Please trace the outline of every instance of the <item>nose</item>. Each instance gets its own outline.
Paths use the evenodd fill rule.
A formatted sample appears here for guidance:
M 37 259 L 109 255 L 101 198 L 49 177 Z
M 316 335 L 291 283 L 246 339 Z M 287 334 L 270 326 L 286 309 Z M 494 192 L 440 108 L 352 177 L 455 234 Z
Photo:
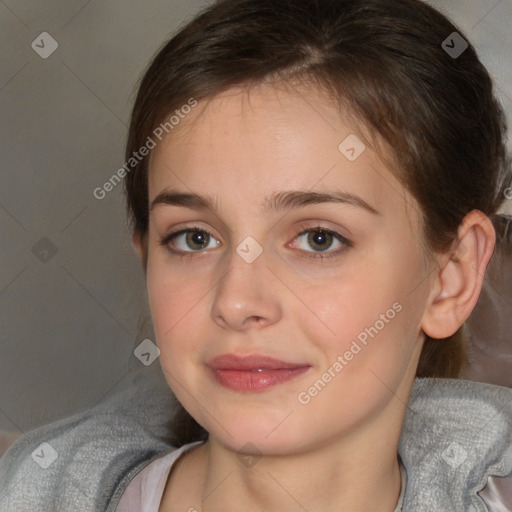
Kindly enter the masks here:
M 248 264 L 235 250 L 225 263 L 223 271 L 223 276 L 218 283 L 215 290 L 214 300 L 211 309 L 211 316 L 214 322 L 223 329 L 229 329 L 237 331 L 243 331 L 250 328 L 260 329 L 278 322 L 282 315 L 280 298 L 279 282 L 267 266 L 264 252 L 254 261 Z

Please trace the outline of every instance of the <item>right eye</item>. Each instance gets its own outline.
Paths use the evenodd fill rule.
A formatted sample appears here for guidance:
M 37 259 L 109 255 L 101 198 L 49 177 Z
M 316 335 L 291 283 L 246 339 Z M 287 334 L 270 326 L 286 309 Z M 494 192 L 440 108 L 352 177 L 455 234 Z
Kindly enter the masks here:
M 211 239 L 216 242 L 214 246 L 217 247 L 220 243 L 214 238 L 212 234 L 203 228 L 196 226 L 181 229 L 170 233 L 160 240 L 159 244 L 168 248 L 169 251 L 174 254 L 180 256 L 186 256 L 180 253 L 187 253 L 202 252 L 202 249 L 207 248 Z

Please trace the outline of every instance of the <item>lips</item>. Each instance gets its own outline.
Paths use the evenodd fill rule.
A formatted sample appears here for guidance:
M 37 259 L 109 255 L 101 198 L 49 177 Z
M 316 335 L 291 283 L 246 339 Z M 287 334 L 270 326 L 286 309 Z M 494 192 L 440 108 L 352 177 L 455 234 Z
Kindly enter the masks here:
M 238 356 L 233 354 L 226 354 L 215 357 L 207 363 L 207 367 L 211 370 L 216 381 L 223 386 L 233 390 L 239 391 L 252 392 L 263 391 L 293 379 L 307 371 L 311 366 L 308 364 L 287 362 L 270 357 L 261 355 Z

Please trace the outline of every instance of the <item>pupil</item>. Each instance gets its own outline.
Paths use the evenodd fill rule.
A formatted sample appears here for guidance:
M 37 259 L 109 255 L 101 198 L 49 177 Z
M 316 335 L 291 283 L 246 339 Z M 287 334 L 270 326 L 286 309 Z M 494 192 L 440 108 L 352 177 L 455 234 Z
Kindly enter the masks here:
M 207 245 L 205 233 L 198 231 L 189 234 L 190 240 L 192 244 L 198 245 L 201 247 Z
M 328 248 L 328 244 L 326 247 L 325 243 L 326 241 L 325 237 L 327 236 L 328 238 L 329 234 L 321 231 L 315 231 L 317 232 L 312 232 L 312 239 L 314 243 L 314 244 L 322 246 L 320 250 L 325 250 Z

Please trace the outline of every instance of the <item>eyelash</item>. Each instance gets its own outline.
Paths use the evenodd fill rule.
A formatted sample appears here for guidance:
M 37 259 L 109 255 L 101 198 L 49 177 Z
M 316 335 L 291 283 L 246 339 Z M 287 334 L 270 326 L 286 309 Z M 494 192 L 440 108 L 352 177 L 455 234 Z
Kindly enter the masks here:
M 295 236 L 294 240 L 303 235 L 310 232 L 319 232 L 331 235 L 345 246 L 344 248 L 326 253 L 317 251 L 310 254 L 310 251 L 301 251 L 306 253 L 306 258 L 318 260 L 324 260 L 338 257 L 349 248 L 353 246 L 353 243 L 348 239 L 342 235 L 332 230 L 319 226 L 310 227 L 300 226 L 300 232 Z M 190 226 L 170 233 L 164 237 L 159 241 L 159 245 L 166 247 L 172 254 L 178 257 L 191 257 L 195 254 L 204 251 L 182 251 L 171 249 L 169 245 L 176 237 L 182 234 L 190 232 L 200 232 L 205 233 L 210 237 L 216 238 L 207 230 L 198 226 Z

